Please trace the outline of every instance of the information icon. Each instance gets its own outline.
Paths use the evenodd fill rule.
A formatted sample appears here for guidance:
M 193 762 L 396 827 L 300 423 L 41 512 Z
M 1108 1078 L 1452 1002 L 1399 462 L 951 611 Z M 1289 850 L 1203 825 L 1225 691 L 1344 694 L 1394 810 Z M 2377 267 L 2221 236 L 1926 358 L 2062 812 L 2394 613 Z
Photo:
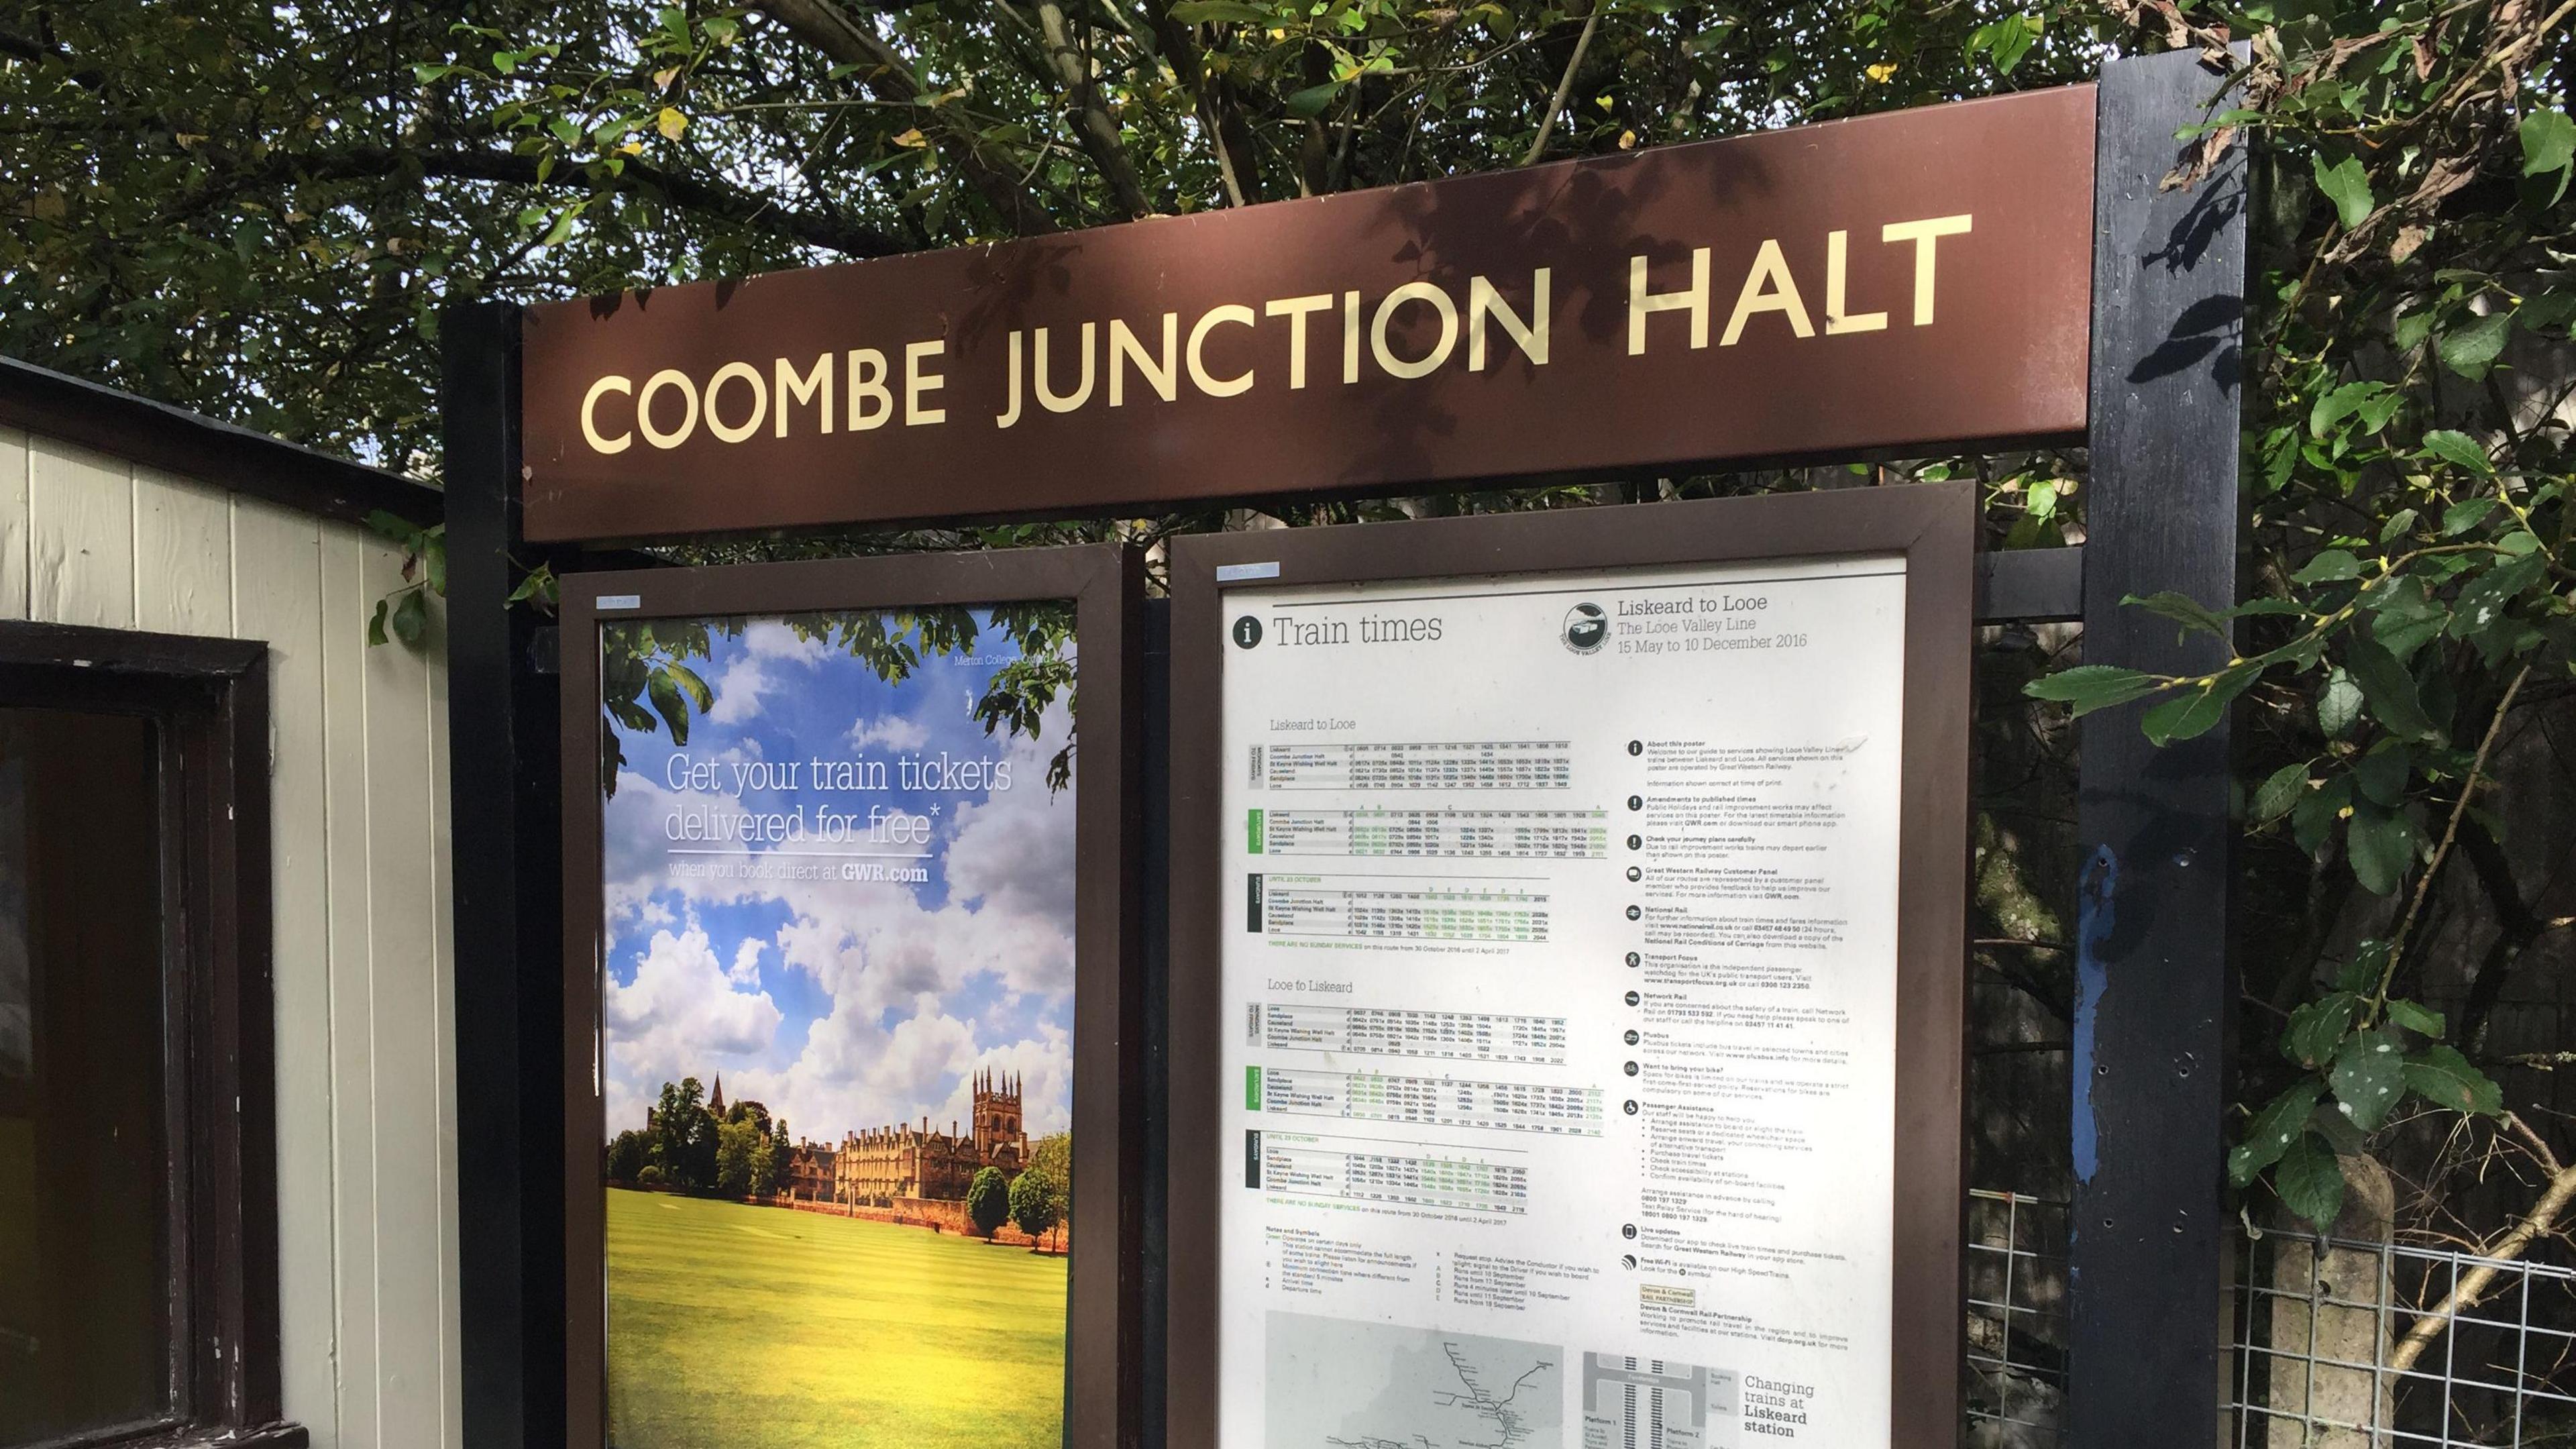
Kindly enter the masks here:
M 1243 615 L 1235 621 L 1230 631 L 1233 642 L 1240 648 L 1249 649 L 1258 645 L 1263 637 L 1263 628 L 1258 619 L 1250 615 Z

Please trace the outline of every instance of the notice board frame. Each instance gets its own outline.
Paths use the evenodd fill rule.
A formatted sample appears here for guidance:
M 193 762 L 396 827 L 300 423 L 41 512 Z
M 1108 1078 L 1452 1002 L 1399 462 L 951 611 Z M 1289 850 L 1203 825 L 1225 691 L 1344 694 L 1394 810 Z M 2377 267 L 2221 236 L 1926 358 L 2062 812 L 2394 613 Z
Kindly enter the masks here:
M 1899 840 L 1892 1341 L 1893 1446 L 1930 1449 L 1958 1442 L 1960 1384 L 1954 1357 L 1963 1277 L 1968 777 L 1976 504 L 1969 484 L 1942 483 L 1672 503 L 1650 508 L 1512 514 L 1182 537 L 1171 546 L 1171 700 L 1176 719 L 1222 719 L 1226 652 L 1221 626 L 1226 588 L 1530 577 L 1646 568 L 1901 554 L 1906 563 Z M 1228 902 L 1219 849 L 1223 740 L 1213 726 L 1173 735 L 1171 769 L 1169 1125 L 1173 1170 L 1167 1190 L 1169 1293 L 1166 1444 L 1208 1446 L 1219 1442 L 1220 1166 L 1231 1162 L 1219 1129 L 1225 1018 L 1219 962 Z M 1261 574 L 1220 581 L 1219 570 L 1249 565 Z
M 522 306 L 459 300 L 442 316 L 440 397 L 450 569 L 446 634 L 453 771 L 456 1075 L 463 1132 L 457 1147 L 463 1436 L 478 1449 L 559 1449 L 565 1438 L 561 920 L 556 630 L 539 609 L 516 606 L 532 579 L 636 564 L 609 536 L 546 542 L 527 527 Z M 2197 739 L 2154 748 L 2140 735 L 2137 702 L 2091 715 L 2082 728 L 2077 834 L 2085 862 L 2076 914 L 2072 1058 L 2074 1191 L 2069 1248 L 2066 1433 L 2088 1449 L 2210 1449 L 2224 1440 L 2215 1401 L 2225 1353 L 2226 1100 L 2236 976 L 2229 955 L 2232 729 L 2225 720 Z M 2240 555 L 2239 437 L 2247 372 L 2242 355 L 2258 172 L 2241 137 L 2190 187 L 2162 183 L 2209 158 L 2176 135 L 2232 105 L 2228 78 L 2191 50 L 2110 59 L 2096 85 L 2087 405 L 2080 430 L 2023 442 L 2090 448 L 2082 544 L 1978 556 L 1979 623 L 2082 622 L 2090 657 L 2175 675 L 2205 675 L 2230 657 L 2229 641 L 2174 630 L 2122 601 L 2171 589 L 2212 603 L 2234 598 Z M 1859 438 L 1828 438 L 1798 458 L 1730 458 L 1734 469 L 1879 456 Z M 1609 443 L 1579 481 L 1644 483 L 1690 470 L 1623 463 Z M 1234 499 L 1270 498 L 1286 485 L 1268 467 L 1247 463 Z M 1925 438 L 1906 457 L 1974 449 L 1974 438 Z M 922 517 L 943 518 L 939 476 L 924 476 Z M 1141 1253 L 1147 1283 L 1162 1269 L 1152 1224 Z M 1163 1427 L 1158 1412 L 1141 1421 L 1140 1443 L 1154 1449 Z M 1148 1162 L 1161 1143 L 1148 1103 Z M 1162 1331 L 1149 1301 L 1147 1342 Z M 1479 487 L 1551 480 L 1478 479 Z
M 1142 1226 L 1137 1052 L 1142 1011 L 1138 688 L 1144 556 L 1120 544 L 1096 545 L 585 573 L 567 577 L 560 609 L 565 641 L 560 668 L 563 844 L 564 1402 L 568 1446 L 606 1443 L 605 1128 L 600 1079 L 603 806 L 597 785 L 600 741 L 598 629 L 608 623 L 1063 600 L 1073 603 L 1082 728 L 1075 802 L 1074 1220 L 1066 1326 L 1065 1449 L 1118 1449 L 1138 1412 L 1142 1299 L 1137 1268 Z

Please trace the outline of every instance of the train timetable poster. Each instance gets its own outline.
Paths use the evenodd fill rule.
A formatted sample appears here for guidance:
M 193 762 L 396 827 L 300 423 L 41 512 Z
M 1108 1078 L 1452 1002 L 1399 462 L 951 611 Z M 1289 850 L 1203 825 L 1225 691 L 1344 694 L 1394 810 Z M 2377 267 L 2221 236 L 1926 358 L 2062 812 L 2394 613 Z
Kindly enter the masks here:
M 1677 1449 L 1886 1443 L 1890 1432 L 1898 865 L 1907 573 L 1902 556 L 1473 580 L 1233 588 L 1223 593 L 1224 1111 L 1219 1330 L 1220 1443 L 1228 1449 L 1603 1449 L 1654 1442 Z

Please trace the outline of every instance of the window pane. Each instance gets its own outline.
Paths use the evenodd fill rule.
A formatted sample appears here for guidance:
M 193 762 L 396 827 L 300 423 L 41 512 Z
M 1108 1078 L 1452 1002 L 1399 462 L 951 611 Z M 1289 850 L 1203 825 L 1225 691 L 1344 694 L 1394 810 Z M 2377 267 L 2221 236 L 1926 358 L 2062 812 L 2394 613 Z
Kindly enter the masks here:
M 164 1416 L 171 1408 L 167 1236 L 169 1192 L 163 1066 L 165 976 L 155 727 L 144 718 L 40 709 L 0 709 L 0 1445 L 15 1445 Z

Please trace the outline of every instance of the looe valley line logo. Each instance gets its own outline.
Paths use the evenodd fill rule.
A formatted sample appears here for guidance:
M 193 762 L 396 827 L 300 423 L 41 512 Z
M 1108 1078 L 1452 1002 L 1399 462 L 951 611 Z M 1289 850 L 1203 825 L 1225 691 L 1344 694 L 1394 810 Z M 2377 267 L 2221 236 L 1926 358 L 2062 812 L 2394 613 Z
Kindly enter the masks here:
M 1458 361 L 1471 373 L 1514 362 L 1533 368 L 1550 365 L 1556 312 L 1552 267 L 1538 267 L 1511 296 L 1482 274 L 1467 279 L 1462 298 L 1438 281 L 1415 279 L 1370 300 L 1356 290 L 1214 305 L 1188 321 L 1168 310 L 1135 325 L 1122 318 L 1008 332 L 1004 405 L 990 423 L 1007 430 L 1038 415 L 1154 399 L 1177 402 L 1183 381 L 1204 397 L 1235 398 L 1262 385 L 1300 391 L 1331 368 L 1346 387 L 1373 375 L 1405 380 L 1427 378 Z M 702 378 L 677 368 L 599 376 L 580 403 L 580 435 L 595 454 L 681 447 L 701 431 L 724 445 L 810 430 L 824 435 L 948 424 L 945 337 L 823 351 L 812 357 L 727 361 Z M 1847 297 L 1852 235 L 1843 229 L 1801 243 L 1802 266 L 1822 265 L 1802 284 L 1778 238 L 1763 239 L 1720 321 L 1710 247 L 1693 249 L 1684 285 L 1655 291 L 1645 255 L 1627 257 L 1625 356 L 1644 357 L 1652 332 L 1695 349 L 1738 346 L 1759 319 L 1799 340 L 1935 325 L 1941 240 L 1973 234 L 1974 217 L 1965 213 L 1890 222 L 1878 228 L 1880 246 L 1911 247 L 1911 296 L 1873 299 L 1879 310 L 1851 311 Z M 1281 366 L 1255 366 L 1244 333 Z M 1337 345 L 1318 356 L 1315 339 L 1329 332 Z M 1650 318 L 1680 314 L 1650 330 Z

